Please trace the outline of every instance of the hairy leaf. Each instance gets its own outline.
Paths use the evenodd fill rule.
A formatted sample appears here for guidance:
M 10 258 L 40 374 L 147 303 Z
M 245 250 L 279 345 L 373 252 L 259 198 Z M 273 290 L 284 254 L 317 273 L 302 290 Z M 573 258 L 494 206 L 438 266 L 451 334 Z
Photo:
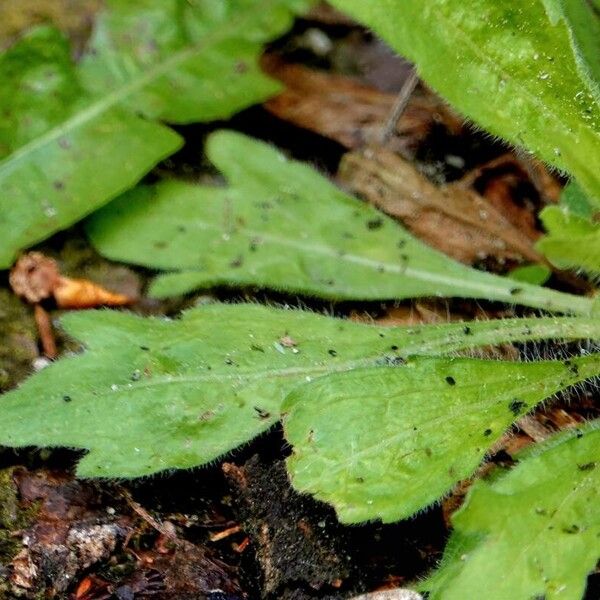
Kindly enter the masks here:
M 597 71 L 587 59 L 598 61 L 598 40 L 593 37 L 595 14 L 589 9 L 587 22 L 580 20 L 584 0 L 521 0 L 517 2 L 500 2 L 493 0 L 382 0 L 375 2 L 360 0 L 332 0 L 334 5 L 346 11 L 376 31 L 397 50 L 415 62 L 422 77 L 466 115 L 491 132 L 519 145 L 524 145 L 545 160 L 575 175 L 596 203 L 600 203 L 600 110 L 597 93 Z M 545 7 L 557 6 L 550 19 Z M 586 23 L 590 28 L 584 32 Z
M 185 0 L 108 0 L 106 10 L 99 18 L 86 55 L 78 67 L 72 63 L 67 43 L 56 31 L 44 28 L 36 31 L 0 57 L 0 215 L 0 269 L 10 265 L 16 252 L 75 222 L 135 184 L 155 164 L 181 146 L 181 137 L 156 120 L 180 123 L 224 118 L 275 93 L 280 87 L 259 72 L 257 58 L 261 44 L 285 30 L 291 24 L 292 10 L 308 5 L 305 0 L 207 0 L 192 3 Z
M 566 269 L 570 268 L 581 269 L 595 275 L 600 275 L 600 223 L 591 220 L 592 212 L 582 193 L 575 184 L 569 184 L 561 199 L 561 206 L 551 206 L 544 209 L 541 214 L 541 218 L 548 235 L 542 238 L 537 244 L 537 248 L 557 267 Z
M 596 421 L 580 430 L 557 436 L 557 440 L 536 451 L 511 471 L 491 483 L 482 481 L 476 483 L 463 506 L 453 519 L 455 529 L 450 540 L 440 569 L 426 584 L 432 600 L 449 600 L 479 597 L 483 588 L 487 599 L 492 600 L 545 598 L 549 600 L 579 600 L 584 597 L 587 576 L 594 568 L 600 556 L 600 430 Z
M 384 369 L 364 368 L 343 375 L 333 374 L 294 391 L 283 404 L 286 437 L 295 450 L 287 465 L 295 487 L 333 505 L 341 521 L 352 523 L 374 519 L 390 522 L 408 517 L 439 499 L 459 481 L 471 475 L 490 448 L 518 418 L 549 396 L 579 381 L 600 374 L 600 354 L 564 362 L 513 363 L 464 358 L 434 359 L 416 359 L 401 367 Z
M 411 236 L 396 222 L 369 205 L 347 195 L 306 165 L 288 160 L 271 146 L 233 132 L 217 132 L 208 140 L 208 156 L 227 178 L 230 187 L 204 187 L 176 181 L 165 181 L 153 186 L 140 187 L 123 196 L 93 216 L 87 225 L 91 240 L 102 254 L 112 259 L 175 272 L 158 277 L 151 289 L 151 294 L 160 297 L 188 292 L 197 288 L 215 285 L 267 287 L 337 299 L 381 299 L 441 295 L 491 299 L 566 312 L 588 313 L 592 307 L 589 299 L 565 294 L 471 269 L 428 247 Z
M 360 367 L 381 365 L 383 374 L 387 365 L 398 362 L 401 355 L 436 354 L 489 344 L 550 337 L 574 339 L 600 336 L 600 324 L 591 319 L 576 318 L 507 320 L 409 328 L 381 328 L 304 312 L 268 308 L 255 305 L 209 305 L 187 311 L 180 320 L 170 321 L 110 311 L 91 311 L 66 315 L 62 320 L 67 332 L 88 347 L 85 353 L 58 361 L 26 381 L 19 389 L 0 397 L 0 444 L 12 446 L 36 445 L 84 448 L 90 451 L 80 463 L 78 473 L 83 476 L 135 477 L 171 468 L 185 468 L 209 462 L 266 430 L 279 418 L 280 404 L 290 391 L 312 379 L 336 371 L 348 371 Z
M 583 80 L 587 83 L 589 91 L 595 96 L 597 102 L 600 98 L 600 19 L 590 4 L 584 0 L 543 0 L 547 12 L 552 24 L 556 25 L 561 18 L 567 30 L 576 62 Z

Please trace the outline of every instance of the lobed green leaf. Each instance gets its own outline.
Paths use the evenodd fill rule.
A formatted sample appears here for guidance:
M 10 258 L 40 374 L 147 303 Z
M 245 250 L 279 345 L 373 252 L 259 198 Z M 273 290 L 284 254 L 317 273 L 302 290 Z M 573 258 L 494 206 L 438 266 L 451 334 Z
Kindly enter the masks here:
M 323 375 L 377 365 L 384 374 L 404 356 L 445 353 L 488 344 L 544 338 L 600 338 L 600 323 L 595 319 L 571 318 L 520 319 L 401 328 L 383 328 L 296 311 L 249 305 L 208 305 L 189 310 L 176 322 L 111 311 L 89 311 L 65 315 L 62 320 L 67 333 L 82 342 L 87 349 L 83 354 L 64 358 L 27 380 L 19 388 L 0 397 L 0 443 L 9 446 L 63 446 L 90 450 L 79 464 L 78 475 L 90 477 L 137 477 L 172 468 L 187 468 L 207 463 L 262 433 L 278 420 L 282 401 L 293 389 Z
M 544 209 L 540 215 L 545 228 L 548 234 L 539 241 L 536 246 L 555 266 L 565 269 L 580 269 L 596 276 L 600 275 L 600 224 L 592 220 L 594 212 L 581 191 L 573 182 L 566 189 L 561 200 L 561 206 L 551 206 Z
M 378 212 L 375 208 L 344 193 L 308 166 L 287 159 L 272 147 L 237 133 L 224 131 L 212 135 L 208 142 L 207 155 L 228 179 L 228 187 L 207 187 L 176 181 L 165 181 L 153 186 L 140 187 L 123 196 L 93 216 L 87 226 L 91 241 L 101 253 L 109 258 L 172 272 L 159 277 L 150 288 L 151 295 L 162 297 L 216 285 L 265 287 L 335 299 L 397 299 L 424 296 L 456 296 L 497 300 L 561 312 L 590 313 L 592 302 L 587 298 L 574 296 L 474 270 L 451 259 L 414 238 L 394 220 Z
M 294 391 L 283 403 L 285 435 L 294 448 L 288 467 L 294 487 L 333 505 L 341 522 L 354 523 L 374 519 L 391 522 L 406 518 L 436 501 L 463 479 L 470 477 L 487 452 L 517 419 L 548 397 L 578 382 L 600 374 L 600 354 L 563 361 L 520 363 L 458 358 L 439 359 L 423 358 L 413 360 L 401 367 L 384 369 L 365 368 L 344 374 L 333 374 Z
M 471 490 L 464 505 L 453 517 L 454 529 L 440 569 L 424 586 L 430 591 L 430 600 L 449 600 L 479 597 L 483 588 L 489 600 L 544 598 L 548 600 L 579 600 L 584 597 L 587 576 L 594 568 L 600 555 L 600 430 L 597 421 L 566 435 L 558 435 L 556 440 L 536 450 L 515 468 L 492 482 L 477 481 Z

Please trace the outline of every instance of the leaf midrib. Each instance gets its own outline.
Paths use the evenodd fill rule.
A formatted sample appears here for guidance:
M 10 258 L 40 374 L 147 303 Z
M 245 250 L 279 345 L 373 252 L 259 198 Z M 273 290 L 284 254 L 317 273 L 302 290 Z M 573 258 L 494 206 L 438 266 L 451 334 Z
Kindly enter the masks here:
M 465 271 L 459 275 L 452 277 L 421 269 L 385 262 L 346 252 L 341 256 L 338 249 L 313 242 L 305 243 L 276 235 L 243 227 L 236 230 L 235 234 L 242 235 L 251 240 L 259 238 L 270 243 L 298 251 L 303 255 L 315 254 L 337 261 L 344 261 L 369 268 L 379 273 L 383 267 L 384 272 L 403 276 L 431 284 L 441 285 L 471 291 L 484 298 L 489 297 L 495 299 L 503 299 L 527 304 L 527 297 L 523 294 L 517 298 L 511 295 L 510 289 L 519 288 L 526 292 L 531 300 L 539 308 L 543 302 L 551 302 L 566 312 L 576 311 L 585 314 L 591 307 L 591 302 L 586 298 L 562 293 L 549 289 L 509 280 L 483 272 L 479 272 L 454 262 L 441 254 L 438 256 L 451 261 L 452 267 Z M 212 222 L 201 221 L 196 219 L 193 224 L 197 229 L 211 230 L 219 234 L 223 232 L 222 228 Z M 487 282 L 472 281 L 464 275 L 471 275 L 475 273 L 482 279 L 492 280 Z M 185 268 L 178 272 L 195 272 L 202 273 L 201 269 Z M 437 256 L 437 251 L 425 246 L 426 250 Z
M 237 370 L 232 364 L 230 373 L 212 371 L 210 374 L 188 375 L 174 375 L 154 376 L 150 379 L 133 384 L 129 382 L 125 384 L 116 384 L 113 389 L 107 390 L 103 395 L 120 392 L 130 392 L 157 386 L 181 383 L 201 384 L 220 383 L 231 380 L 237 380 L 242 385 L 246 385 L 251 382 L 264 379 L 287 378 L 343 372 L 372 365 L 377 360 L 385 356 L 385 352 L 381 352 L 376 355 L 343 363 L 308 366 L 289 367 L 280 369 L 271 369 L 259 371 L 255 370 Z M 383 364 L 382 369 L 387 367 Z
M 119 104 L 154 80 L 166 74 L 183 62 L 205 49 L 221 41 L 242 27 L 245 21 L 254 18 L 256 10 L 269 11 L 271 7 L 279 3 L 279 0 L 261 0 L 261 7 L 252 7 L 252 9 L 243 11 L 240 15 L 231 19 L 215 32 L 209 34 L 200 42 L 184 49 L 170 56 L 162 62 L 155 65 L 122 87 L 94 102 L 86 108 L 50 130 L 16 150 L 11 155 L 0 161 L 0 173 L 7 173 L 18 166 L 19 162 L 40 149 Z

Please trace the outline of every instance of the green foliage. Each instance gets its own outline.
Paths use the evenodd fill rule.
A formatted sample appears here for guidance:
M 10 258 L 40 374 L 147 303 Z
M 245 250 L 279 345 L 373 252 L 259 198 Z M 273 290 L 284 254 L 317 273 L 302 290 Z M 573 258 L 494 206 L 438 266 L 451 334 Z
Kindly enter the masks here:
M 512 280 L 525 282 L 537 285 L 542 285 L 548 281 L 552 273 L 550 268 L 544 265 L 534 264 L 529 265 L 525 265 L 517 267 L 510 271 L 509 276 Z
M 402 356 L 445 353 L 482 345 L 550 337 L 570 339 L 600 337 L 600 324 L 592 319 L 575 318 L 525 319 L 452 324 L 411 328 L 382 328 L 296 311 L 274 309 L 249 305 L 207 305 L 185 312 L 182 319 L 174 322 L 113 311 L 91 311 L 66 315 L 62 321 L 67 332 L 88 347 L 83 354 L 62 359 L 26 381 L 20 388 L 1 397 L 0 443 L 9 446 L 64 446 L 89 449 L 77 469 L 80 476 L 136 477 L 171 468 L 185 468 L 206 463 L 260 434 L 278 420 L 281 402 L 293 388 L 329 373 L 379 365 L 382 375 L 394 370 L 387 368 Z
M 224 118 L 279 91 L 278 85 L 260 73 L 256 60 L 262 44 L 286 30 L 292 22 L 292 11 L 308 6 L 305 0 L 209 0 L 191 3 L 184 0 L 108 0 L 106 10 L 99 18 L 81 65 L 73 65 L 68 45 L 56 31 L 45 28 L 36 30 L 0 57 L 0 213 L 0 269 L 10 265 L 16 252 L 73 223 L 132 186 L 159 161 L 179 148 L 182 142 L 178 134 L 158 122 L 186 123 Z
M 523 0 L 517 2 L 499 2 L 495 0 L 385 0 L 374 2 L 359 0 L 333 0 L 333 4 L 372 28 L 397 50 L 415 62 L 422 77 L 461 111 L 490 132 L 529 149 L 550 163 L 573 174 L 596 203 L 600 203 L 600 107 L 598 103 L 598 64 L 600 53 L 597 18 L 583 0 Z
M 600 354 L 563 362 L 514 363 L 461 358 L 439 359 L 424 358 L 416 359 L 401 367 L 385 369 L 367 368 L 343 374 L 334 374 L 298 389 L 289 396 L 283 406 L 286 437 L 295 450 L 287 465 L 295 487 L 333 505 L 341 521 L 351 523 L 374 519 L 390 522 L 406 518 L 434 502 L 452 489 L 457 482 L 470 477 L 490 447 L 494 445 L 517 418 L 531 410 L 544 399 L 575 383 L 600 374 Z
M 569 184 L 561 199 L 561 206 L 551 206 L 544 209 L 540 215 L 545 228 L 549 234 L 537 242 L 537 249 L 541 252 L 555 265 L 560 268 L 570 268 L 581 269 L 595 276 L 600 275 L 600 223 L 590 220 L 593 213 L 592 208 L 579 188 L 574 184 Z
M 559 436 L 544 448 L 539 448 L 515 468 L 493 482 L 477 481 L 469 493 L 466 503 L 453 518 L 454 529 L 441 568 L 425 586 L 431 591 L 430 600 L 455 600 L 481 597 L 481 590 L 485 589 L 485 598 L 491 600 L 546 598 L 550 600 L 580 600 L 584 596 L 586 577 L 595 567 L 600 551 L 600 430 L 597 421 L 581 429 Z
M 598 101 L 600 96 L 600 22 L 592 6 L 586 0 L 543 0 L 549 19 L 554 26 L 562 19 L 567 30 L 574 56 L 582 78 L 587 84 L 590 91 Z
M 457 296 L 497 300 L 565 312 L 590 313 L 591 300 L 499 277 L 464 266 L 412 237 L 396 222 L 369 205 L 347 195 L 306 165 L 290 160 L 268 145 L 233 132 L 217 132 L 208 141 L 208 156 L 227 178 L 229 187 L 206 187 L 175 181 L 165 181 L 153 186 L 139 187 L 118 199 L 92 217 L 88 225 L 88 232 L 93 243 L 102 254 L 112 259 L 175 272 L 158 277 L 151 289 L 151 294 L 160 297 L 188 292 L 197 288 L 218 285 L 267 287 L 337 299 L 396 299 L 423 296 Z

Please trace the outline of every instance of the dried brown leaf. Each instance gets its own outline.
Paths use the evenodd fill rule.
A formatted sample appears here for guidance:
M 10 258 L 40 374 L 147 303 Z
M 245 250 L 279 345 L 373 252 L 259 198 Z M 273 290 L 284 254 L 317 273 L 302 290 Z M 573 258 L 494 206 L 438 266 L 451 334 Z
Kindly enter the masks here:
M 286 85 L 286 91 L 266 102 L 265 107 L 275 116 L 334 140 L 351 150 L 379 141 L 395 102 L 396 95 L 383 92 L 352 78 L 314 70 L 298 64 L 286 64 L 271 55 L 263 60 L 263 69 Z M 424 90 L 414 94 L 397 124 L 396 136 L 391 139 L 389 146 L 399 151 L 404 151 L 415 146 L 426 137 L 434 123 L 443 122 L 447 128 L 457 134 L 462 128 L 462 120 L 443 104 L 439 98 Z
M 466 263 L 473 263 L 491 256 L 501 261 L 525 259 L 532 262 L 543 262 L 543 257 L 533 249 L 533 240 L 511 222 L 487 200 L 461 183 L 455 183 L 438 187 L 429 181 L 410 163 L 389 150 L 371 148 L 363 151 L 346 154 L 340 167 L 339 179 L 354 192 L 359 194 L 388 214 L 398 218 L 419 238 L 456 259 Z

